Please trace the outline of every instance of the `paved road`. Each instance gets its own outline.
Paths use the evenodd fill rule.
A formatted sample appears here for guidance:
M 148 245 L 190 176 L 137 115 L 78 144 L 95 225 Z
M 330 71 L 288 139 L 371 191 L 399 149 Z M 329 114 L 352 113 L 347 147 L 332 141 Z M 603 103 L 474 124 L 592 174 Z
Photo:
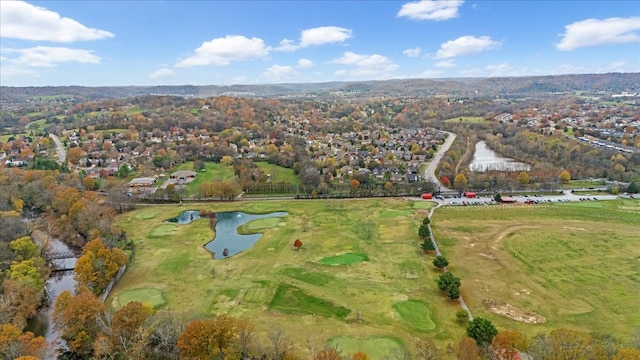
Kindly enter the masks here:
M 66 152 L 62 143 L 56 134 L 49 134 L 49 135 L 53 140 L 56 146 L 56 153 L 58 158 L 58 162 L 62 164 L 63 163 L 65 162 L 66 158 Z
M 436 178 L 435 172 L 438 165 L 444 155 L 448 150 L 452 144 L 456 137 L 456 134 L 448 132 L 447 138 L 427 166 L 424 173 L 424 177 L 425 181 L 429 181 L 435 183 L 439 191 L 445 191 L 450 190 L 442 185 L 437 177 Z

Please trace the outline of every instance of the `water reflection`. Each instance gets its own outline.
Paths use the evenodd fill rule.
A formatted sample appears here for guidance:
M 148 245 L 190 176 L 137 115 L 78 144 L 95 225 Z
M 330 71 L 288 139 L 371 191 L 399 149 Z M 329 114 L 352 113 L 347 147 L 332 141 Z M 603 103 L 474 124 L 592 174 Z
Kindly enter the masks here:
M 502 157 L 489 148 L 484 141 L 480 141 L 476 145 L 473 159 L 469 167 L 470 170 L 479 172 L 488 171 L 530 171 L 530 165 L 520 162 L 515 161 L 514 159 Z
M 237 230 L 241 226 L 251 221 L 265 218 L 284 217 L 289 214 L 285 212 L 277 212 L 266 214 L 250 214 L 242 212 L 220 212 L 215 214 L 217 221 L 215 228 L 216 235 L 213 240 L 205 245 L 206 249 L 214 253 L 216 259 L 219 259 L 232 256 L 242 251 L 250 248 L 264 235 L 260 233 L 250 234 L 239 234 Z M 226 256 L 222 255 L 227 248 Z

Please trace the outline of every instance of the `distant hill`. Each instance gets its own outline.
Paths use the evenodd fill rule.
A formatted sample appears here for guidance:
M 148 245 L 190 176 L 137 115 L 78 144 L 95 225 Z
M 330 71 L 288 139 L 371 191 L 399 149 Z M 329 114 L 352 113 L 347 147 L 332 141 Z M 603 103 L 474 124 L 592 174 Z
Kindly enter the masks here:
M 197 86 L 192 85 L 174 86 L 133 86 L 111 87 L 54 86 L 42 87 L 0 87 L 0 101 L 10 102 L 45 96 L 70 95 L 86 100 L 122 98 L 144 95 L 170 95 L 188 97 L 207 97 L 224 95 L 254 97 L 291 96 L 300 95 L 319 95 L 340 92 L 350 94 L 401 96 L 429 96 L 433 95 L 462 96 L 478 95 L 483 96 L 526 96 L 580 91 L 595 92 L 614 92 L 627 91 L 638 92 L 640 88 L 640 73 L 610 73 L 600 74 L 513 77 L 439 79 L 401 79 L 380 81 L 271 84 L 257 85 L 241 85 L 219 86 L 215 85 Z

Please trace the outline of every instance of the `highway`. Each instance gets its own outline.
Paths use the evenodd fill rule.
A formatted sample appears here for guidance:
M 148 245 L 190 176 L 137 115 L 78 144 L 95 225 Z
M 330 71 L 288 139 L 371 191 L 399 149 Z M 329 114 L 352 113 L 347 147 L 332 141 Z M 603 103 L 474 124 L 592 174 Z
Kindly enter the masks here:
M 433 182 L 437 187 L 437 191 L 447 191 L 451 190 L 442 185 L 437 177 L 436 178 L 435 172 L 438 165 L 444 155 L 449 149 L 456 137 L 456 134 L 447 132 L 448 135 L 445 141 L 440 147 L 437 152 L 431 160 L 427 166 L 424 172 L 424 180 L 428 182 Z

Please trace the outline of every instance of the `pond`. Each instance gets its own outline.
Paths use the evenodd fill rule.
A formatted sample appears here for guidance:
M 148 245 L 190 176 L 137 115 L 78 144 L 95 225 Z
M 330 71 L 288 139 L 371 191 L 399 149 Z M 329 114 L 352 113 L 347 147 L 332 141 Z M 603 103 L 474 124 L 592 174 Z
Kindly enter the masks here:
M 167 220 L 167 221 L 176 223 L 181 224 L 188 224 L 194 220 L 198 219 L 202 216 L 200 216 L 200 211 L 198 210 L 187 210 L 179 215 L 178 217 L 171 219 Z
M 530 171 L 530 165 L 520 162 L 515 161 L 514 159 L 502 157 L 489 148 L 484 141 L 480 141 L 476 145 L 473 159 L 468 168 L 472 171 L 480 172 L 489 171 Z
M 263 233 L 243 234 L 239 234 L 237 229 L 241 226 L 251 221 L 266 218 L 284 217 L 289 214 L 286 212 L 276 212 L 264 214 L 250 214 L 243 212 L 234 211 L 230 212 L 216 212 L 214 215 L 217 221 L 214 228 L 216 235 L 212 240 L 205 245 L 205 248 L 214 254 L 215 259 L 221 259 L 230 257 L 245 250 L 250 248 L 262 237 Z M 200 218 L 199 211 L 195 210 L 191 210 L 183 213 L 176 218 L 168 221 L 176 222 L 180 224 L 187 224 L 196 219 Z M 227 249 L 226 256 L 222 254 Z

